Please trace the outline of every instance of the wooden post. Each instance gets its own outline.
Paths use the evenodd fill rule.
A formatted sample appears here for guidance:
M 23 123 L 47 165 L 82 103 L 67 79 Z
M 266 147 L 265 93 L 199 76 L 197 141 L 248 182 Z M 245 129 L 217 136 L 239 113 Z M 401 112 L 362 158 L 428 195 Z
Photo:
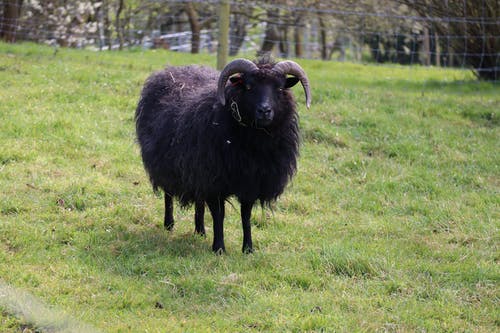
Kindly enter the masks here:
M 228 48 L 229 34 L 230 10 L 230 5 L 229 0 L 220 0 L 218 10 L 218 15 L 219 19 L 218 26 L 218 38 L 217 61 L 217 69 L 222 70 L 227 63 L 229 46 Z

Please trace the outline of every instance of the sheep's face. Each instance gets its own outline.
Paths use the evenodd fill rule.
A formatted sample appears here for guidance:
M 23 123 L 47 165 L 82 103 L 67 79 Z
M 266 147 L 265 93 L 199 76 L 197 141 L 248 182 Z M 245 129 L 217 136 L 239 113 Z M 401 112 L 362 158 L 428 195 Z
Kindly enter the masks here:
M 237 88 L 240 92 L 237 104 L 241 117 L 245 123 L 253 125 L 260 128 L 267 127 L 272 124 L 276 117 L 277 106 L 280 102 L 287 89 L 295 85 L 299 80 L 294 77 L 286 78 L 266 75 L 257 71 L 256 73 L 246 74 L 234 76 L 230 78 L 231 84 Z

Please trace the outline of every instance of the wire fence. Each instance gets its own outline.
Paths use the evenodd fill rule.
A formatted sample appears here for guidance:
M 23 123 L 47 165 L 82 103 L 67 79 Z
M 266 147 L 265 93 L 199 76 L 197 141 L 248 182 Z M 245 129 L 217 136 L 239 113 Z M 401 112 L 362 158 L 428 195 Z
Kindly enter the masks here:
M 292 57 L 342 61 L 367 62 L 466 68 L 474 70 L 480 78 L 497 81 L 500 74 L 500 6 L 498 0 L 469 0 L 445 1 L 441 0 L 317 1 L 250 1 L 232 0 L 230 4 L 229 55 L 261 55 L 267 53 L 286 58 Z M 0 0 L 0 36 L 7 41 L 31 41 L 58 46 L 85 48 L 96 50 L 111 50 L 136 47 L 145 48 L 162 48 L 180 52 L 218 52 L 217 9 L 219 1 L 138 1 L 116 0 L 87 1 L 69 0 Z

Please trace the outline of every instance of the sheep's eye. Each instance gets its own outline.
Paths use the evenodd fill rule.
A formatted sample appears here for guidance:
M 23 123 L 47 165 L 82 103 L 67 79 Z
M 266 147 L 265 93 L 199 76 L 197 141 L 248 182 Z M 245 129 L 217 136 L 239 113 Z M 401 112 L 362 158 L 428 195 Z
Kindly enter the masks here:
M 279 87 L 278 90 L 279 91 L 281 92 L 285 90 L 284 89 L 283 87 Z
M 245 86 L 246 90 L 251 90 L 251 86 L 248 84 L 246 85 Z

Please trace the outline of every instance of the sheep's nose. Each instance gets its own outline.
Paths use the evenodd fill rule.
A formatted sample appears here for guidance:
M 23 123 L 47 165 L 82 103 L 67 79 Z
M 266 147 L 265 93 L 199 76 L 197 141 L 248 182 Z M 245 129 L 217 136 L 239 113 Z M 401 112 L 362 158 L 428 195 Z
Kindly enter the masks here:
M 265 119 L 268 119 L 272 117 L 272 109 L 270 105 L 268 104 L 262 104 L 257 107 L 257 113 L 258 117 Z

